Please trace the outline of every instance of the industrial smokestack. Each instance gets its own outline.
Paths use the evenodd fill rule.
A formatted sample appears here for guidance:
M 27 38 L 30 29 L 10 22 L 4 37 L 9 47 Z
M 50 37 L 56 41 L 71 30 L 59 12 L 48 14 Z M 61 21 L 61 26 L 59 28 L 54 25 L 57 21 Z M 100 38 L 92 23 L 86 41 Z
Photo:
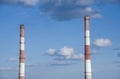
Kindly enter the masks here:
M 19 79 L 25 79 L 25 67 L 24 58 L 25 60 L 24 51 L 24 25 L 22 23 L 20 26 L 20 51 L 19 64 Z
M 90 32 L 89 21 L 90 17 L 89 16 L 85 16 L 84 19 L 85 24 L 84 22 L 85 35 L 85 79 L 92 79 L 91 74 L 91 65 L 90 52 Z

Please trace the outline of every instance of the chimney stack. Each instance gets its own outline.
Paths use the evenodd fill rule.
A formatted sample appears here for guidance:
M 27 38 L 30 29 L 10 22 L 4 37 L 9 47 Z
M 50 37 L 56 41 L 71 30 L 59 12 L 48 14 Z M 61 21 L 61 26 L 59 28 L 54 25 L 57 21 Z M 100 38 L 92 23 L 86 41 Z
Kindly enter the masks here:
M 90 30 L 89 23 L 90 17 L 89 16 L 85 16 L 84 19 L 84 23 L 85 21 L 84 25 L 85 35 L 85 40 L 84 38 L 85 42 L 85 50 L 84 48 L 85 54 L 85 79 L 92 79 L 91 74 L 91 65 L 90 52 Z
M 25 62 L 24 49 L 24 25 L 22 23 L 20 26 L 20 53 L 19 57 L 20 55 L 19 60 L 19 79 L 25 79 L 25 65 L 24 60 Z

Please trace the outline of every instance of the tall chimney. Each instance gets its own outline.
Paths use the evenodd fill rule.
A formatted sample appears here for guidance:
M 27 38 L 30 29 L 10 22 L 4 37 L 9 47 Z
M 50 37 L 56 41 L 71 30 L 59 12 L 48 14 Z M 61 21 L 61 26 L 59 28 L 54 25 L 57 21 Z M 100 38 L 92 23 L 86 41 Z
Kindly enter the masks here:
M 91 65 L 90 52 L 90 32 L 89 21 L 90 17 L 89 16 L 85 16 L 84 19 L 84 23 L 85 21 L 84 25 L 85 35 L 85 40 L 84 38 L 85 42 L 85 50 L 84 48 L 85 54 L 85 79 L 92 79 L 91 74 Z
M 24 25 L 22 23 L 20 26 L 20 51 L 19 64 L 19 79 L 25 79 L 25 67 L 24 58 L 25 60 L 24 51 Z

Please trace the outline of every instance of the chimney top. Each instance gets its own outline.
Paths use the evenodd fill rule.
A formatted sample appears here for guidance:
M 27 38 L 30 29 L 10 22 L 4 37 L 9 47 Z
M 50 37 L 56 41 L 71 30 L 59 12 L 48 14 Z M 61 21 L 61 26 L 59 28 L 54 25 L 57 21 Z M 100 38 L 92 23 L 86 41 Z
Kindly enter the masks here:
M 85 20 L 89 20 L 91 18 L 87 15 L 85 16 L 84 17 Z
M 20 29 L 24 29 L 24 24 L 20 24 Z

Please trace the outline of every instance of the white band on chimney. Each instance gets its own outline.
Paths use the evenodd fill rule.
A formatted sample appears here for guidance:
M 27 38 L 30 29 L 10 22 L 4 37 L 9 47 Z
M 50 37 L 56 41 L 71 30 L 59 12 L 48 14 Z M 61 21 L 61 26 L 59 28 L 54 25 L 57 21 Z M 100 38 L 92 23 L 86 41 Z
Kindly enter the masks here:
M 20 42 L 23 43 L 24 43 L 24 37 L 20 37 Z
M 91 76 L 91 72 L 87 73 L 89 72 L 86 72 L 86 75 Z
M 88 38 L 84 39 L 86 40 L 85 45 L 90 45 L 90 39 Z
M 24 50 L 24 37 L 20 37 L 20 50 Z
M 89 30 L 86 30 L 85 33 L 85 41 L 86 39 L 85 44 L 86 45 L 90 45 L 90 34 Z
M 86 32 L 86 37 L 90 37 L 90 31 L 88 30 L 84 31 Z
M 20 63 L 20 76 L 24 76 L 25 70 L 25 64 L 24 63 Z
M 24 43 L 21 43 L 20 46 L 20 50 L 24 50 Z
M 91 61 L 89 60 L 85 60 L 86 64 L 86 72 L 91 73 Z

